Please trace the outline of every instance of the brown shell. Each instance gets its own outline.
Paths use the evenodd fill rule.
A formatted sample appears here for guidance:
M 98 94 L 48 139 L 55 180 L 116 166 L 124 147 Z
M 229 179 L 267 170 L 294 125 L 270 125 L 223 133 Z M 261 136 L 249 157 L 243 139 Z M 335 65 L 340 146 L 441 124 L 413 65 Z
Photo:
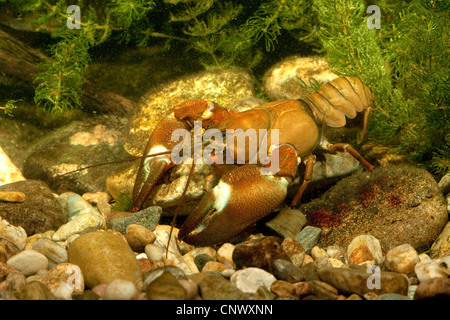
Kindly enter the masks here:
M 340 77 L 324 85 L 317 91 L 304 100 L 308 104 L 317 120 L 324 121 L 329 127 L 342 127 L 346 125 L 346 118 L 351 119 L 355 118 L 359 112 L 364 112 L 367 108 L 371 108 L 373 104 L 373 98 L 369 89 L 364 85 L 360 79 L 353 77 Z

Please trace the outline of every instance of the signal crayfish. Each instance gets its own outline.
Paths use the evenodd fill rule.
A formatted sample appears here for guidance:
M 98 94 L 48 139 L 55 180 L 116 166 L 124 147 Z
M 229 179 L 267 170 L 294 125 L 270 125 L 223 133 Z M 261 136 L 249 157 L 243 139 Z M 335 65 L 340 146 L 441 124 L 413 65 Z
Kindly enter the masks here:
M 221 243 L 263 218 L 280 206 L 287 196 L 288 188 L 298 173 L 299 165 L 304 165 L 303 180 L 291 203 L 292 208 L 298 204 L 312 176 L 317 151 L 334 153 L 347 152 L 360 162 L 365 169 L 372 171 L 373 167 L 348 143 L 329 143 L 323 133 L 326 128 L 341 127 L 358 128 L 357 140 L 359 144 L 367 131 L 368 122 L 374 101 L 371 92 L 357 77 L 340 77 L 324 85 L 317 91 L 303 99 L 268 102 L 249 110 L 240 112 L 231 111 L 211 101 L 199 100 L 189 100 L 174 107 L 172 114 L 159 122 L 149 139 L 141 160 L 133 190 L 133 212 L 140 210 L 153 189 L 168 170 L 188 157 L 194 157 L 190 178 L 193 171 L 196 157 L 209 156 L 203 161 L 211 161 L 221 174 L 208 177 L 206 193 L 186 219 L 179 230 L 178 238 L 190 244 L 203 246 Z M 194 155 L 191 151 L 190 131 L 194 131 Z

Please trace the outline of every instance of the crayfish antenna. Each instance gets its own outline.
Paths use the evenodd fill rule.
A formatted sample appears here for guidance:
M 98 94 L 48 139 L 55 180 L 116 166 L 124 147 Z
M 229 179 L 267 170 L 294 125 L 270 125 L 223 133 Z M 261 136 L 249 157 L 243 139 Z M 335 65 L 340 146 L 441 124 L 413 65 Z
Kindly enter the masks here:
M 168 256 L 168 252 L 171 236 L 173 232 L 173 229 L 175 225 L 177 216 L 184 202 L 185 196 L 187 192 L 188 187 L 193 176 L 193 175 L 195 168 L 195 162 L 193 161 L 190 171 L 189 176 L 184 189 L 182 195 L 178 204 L 177 204 L 171 224 L 171 226 L 169 234 L 168 241 L 166 249 L 166 259 Z
M 91 165 L 84 167 L 58 175 L 60 177 L 71 174 L 77 172 L 92 168 L 106 165 L 119 163 L 132 161 L 144 158 L 150 157 L 163 155 L 171 153 L 171 151 L 165 151 L 163 152 L 157 153 L 149 155 L 136 156 L 134 157 L 118 160 L 111 161 L 98 164 Z

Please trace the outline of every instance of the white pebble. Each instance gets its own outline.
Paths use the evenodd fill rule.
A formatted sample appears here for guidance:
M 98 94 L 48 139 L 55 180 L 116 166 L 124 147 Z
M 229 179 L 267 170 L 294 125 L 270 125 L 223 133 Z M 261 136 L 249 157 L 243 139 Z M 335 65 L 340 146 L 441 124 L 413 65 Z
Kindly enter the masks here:
M 263 286 L 270 291 L 270 287 L 277 279 L 270 273 L 262 269 L 253 267 L 248 268 L 242 269 L 235 272 L 231 275 L 230 281 L 239 289 L 243 292 L 248 293 L 256 293 L 256 292 L 260 286 Z
M 145 253 L 150 261 L 154 263 L 154 262 L 162 260 L 162 258 L 165 253 L 165 249 L 155 244 L 147 244 L 145 247 Z
M 438 266 L 440 270 L 444 272 L 448 275 L 450 275 L 450 256 L 446 256 L 446 257 L 441 258 L 437 260 Z
M 67 254 L 67 250 L 63 247 L 50 239 L 46 238 L 40 238 L 32 244 L 32 249 L 40 252 L 46 256 L 49 259 L 53 261 L 57 264 L 67 262 L 68 257 Z
M 131 300 L 137 298 L 138 292 L 136 286 L 131 282 L 126 280 L 120 279 L 115 279 L 108 284 L 105 291 L 103 298 L 105 300 Z
M 327 258 L 329 257 L 326 251 L 323 249 L 317 246 L 314 246 L 311 250 L 311 255 L 314 260 L 318 259 L 319 258 Z
M 32 275 L 37 273 L 38 271 L 43 269 L 47 269 L 48 265 L 48 260 L 46 256 L 39 252 L 34 250 L 25 250 L 20 252 L 8 259 L 6 263 L 11 266 L 15 268 L 21 272 L 26 276 Z
M 103 219 L 99 216 L 94 214 L 86 213 L 85 214 L 77 215 L 71 220 L 65 224 L 62 225 L 55 233 L 52 238 L 53 241 L 63 241 L 67 239 L 71 236 L 77 234 L 82 234 L 94 231 L 102 227 Z
M 23 227 L 11 225 L 7 220 L 3 219 L 0 216 L 0 238 L 4 238 L 8 240 L 14 244 L 19 250 L 23 250 L 25 247 L 27 239 L 27 236 L 25 231 Z
M 420 282 L 421 282 L 434 278 L 443 277 L 447 277 L 447 276 L 446 272 L 442 271 L 436 261 L 431 261 L 429 262 L 420 262 L 416 264 L 414 270 Z
M 409 244 L 404 244 L 393 248 L 387 252 L 385 259 L 385 264 L 388 270 L 400 273 L 407 274 L 413 274 L 415 265 L 420 262 L 419 256 L 416 250 Z
M 380 265 L 383 260 L 383 256 L 381 247 L 380 243 L 378 239 L 371 235 L 359 235 L 353 239 L 347 248 L 346 255 L 346 262 L 349 263 L 350 258 L 353 252 L 359 248 L 366 247 L 372 256 L 375 261 L 375 264 Z M 358 263 L 364 262 L 363 260 Z M 372 260 L 371 258 L 366 260 Z
M 235 247 L 233 244 L 229 243 L 224 243 L 217 251 L 217 260 L 225 265 L 230 268 L 234 268 L 235 266 L 234 261 L 233 263 L 232 255 Z
M 58 287 L 53 293 L 57 298 L 65 300 L 71 300 L 72 298 L 72 294 L 74 290 L 73 286 L 72 286 L 65 282 L 61 281 L 59 286 Z

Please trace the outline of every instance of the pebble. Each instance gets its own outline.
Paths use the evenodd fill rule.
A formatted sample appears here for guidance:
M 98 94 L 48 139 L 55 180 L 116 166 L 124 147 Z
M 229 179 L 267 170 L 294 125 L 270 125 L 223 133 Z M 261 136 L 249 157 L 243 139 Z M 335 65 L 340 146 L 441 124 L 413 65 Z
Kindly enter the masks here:
M 7 240 L 16 246 L 18 250 L 23 250 L 25 247 L 27 239 L 27 235 L 23 227 L 11 225 L 7 220 L 3 219 L 0 216 L 0 238 L 3 238 Z
M 448 275 L 450 275 L 450 255 L 439 259 L 437 259 L 438 267 L 444 272 Z
M 207 272 L 223 272 L 223 271 L 228 269 L 228 268 L 225 264 L 215 261 L 210 261 L 206 263 L 203 268 L 202 271 Z
M 145 253 L 143 253 L 138 255 L 137 254 L 136 258 L 140 266 L 142 273 L 155 269 L 156 267 L 147 257 Z
M 115 279 L 109 283 L 106 288 L 103 296 L 103 300 L 132 300 L 136 299 L 138 295 L 138 291 L 135 285 L 131 282 L 126 280 L 120 279 Z
M 35 241 L 32 245 L 32 249 L 42 253 L 50 260 L 57 264 L 67 262 L 67 251 L 65 248 L 48 238 L 43 237 Z
M 13 191 L 0 191 L 0 201 L 11 202 L 21 202 L 25 201 L 26 196 L 25 195 L 23 192 Z
M 7 264 L 13 267 L 21 272 L 27 276 L 32 275 L 36 273 L 42 269 L 47 269 L 48 265 L 48 260 L 46 256 L 39 252 L 34 250 L 24 250 L 15 255 L 8 259 Z
M 274 293 L 279 297 L 288 296 L 294 296 L 295 294 L 295 288 L 293 284 L 289 282 L 281 280 L 275 280 L 270 287 L 270 291 Z
M 409 244 L 404 244 L 393 248 L 387 252 L 385 259 L 385 265 L 388 270 L 400 273 L 412 275 L 414 272 L 414 268 L 416 264 L 420 261 L 417 251 Z
M 305 251 L 303 247 L 298 241 L 293 238 L 286 238 L 282 241 L 281 246 L 283 250 L 287 255 L 292 263 L 298 267 L 301 267 L 303 263 L 305 256 Z
M 272 262 L 273 274 L 277 280 L 281 280 L 292 283 L 299 282 L 304 280 L 304 276 L 300 268 L 289 261 L 281 259 L 277 259 Z
M 449 221 L 436 239 L 432 245 L 430 249 L 431 253 L 432 258 L 439 258 L 444 257 L 450 255 L 450 221 Z M 450 197 L 450 192 L 449 194 L 447 197 Z M 449 200 L 449 206 L 450 204 L 450 198 Z
M 394 293 L 385 293 L 387 294 L 382 294 L 378 296 L 376 300 L 410 300 L 412 299 L 407 296 Z
M 55 300 L 55 297 L 45 285 L 38 281 L 33 281 L 28 283 L 23 287 L 22 288 L 17 295 L 20 300 Z
M 317 271 L 318 269 L 316 264 L 312 261 L 308 263 L 307 263 L 300 268 L 301 271 L 304 276 L 304 279 L 307 281 L 317 280 L 318 279 L 318 275 Z
M 249 296 L 236 287 L 232 282 L 220 275 L 214 273 L 206 272 L 200 272 L 200 273 L 189 275 L 189 278 L 197 284 L 199 289 L 199 295 L 205 300 L 248 300 Z
M 318 259 L 319 258 L 327 258 L 329 257 L 326 251 L 323 249 L 317 246 L 314 246 L 311 250 L 311 255 L 314 260 Z
M 230 268 L 235 268 L 235 265 L 232 258 L 234 249 L 236 247 L 232 244 L 230 243 L 225 243 L 221 245 L 221 246 L 217 251 L 217 261 L 223 263 L 229 267 Z
M 329 284 L 325 282 L 318 280 L 313 280 L 308 282 L 309 289 L 310 295 L 314 296 L 309 298 L 321 300 L 336 300 L 338 297 L 338 290 Z
M 236 266 L 236 269 L 251 267 L 256 267 L 271 272 L 272 268 L 272 264 L 275 259 L 282 259 L 289 260 L 289 258 L 281 247 L 279 238 L 272 236 L 268 236 L 252 240 L 236 245 L 233 251 L 232 258 Z
M 26 283 L 26 279 L 25 275 L 19 272 L 10 272 L 6 277 L 5 283 L 6 285 L 6 290 L 13 291 L 18 291 L 23 287 L 24 287 Z
M 439 262 L 435 260 L 432 260 L 428 261 L 422 261 L 417 263 L 414 268 L 415 273 L 420 282 L 421 282 L 435 278 L 444 277 L 446 278 L 448 276 L 446 272 L 440 268 L 439 263 Z
M 281 211 L 276 215 L 276 217 L 266 223 L 265 225 L 274 231 L 282 238 L 288 238 L 293 237 L 305 226 L 306 222 L 306 217 L 303 213 L 298 210 L 288 208 Z
M 62 288 L 59 290 L 66 292 L 70 289 L 71 294 L 77 295 L 81 295 L 85 288 L 85 284 L 83 274 L 79 266 L 71 263 L 61 263 L 57 265 L 48 271 L 42 278 L 41 282 L 47 286 L 51 292 L 57 291 L 61 283 L 67 284 L 68 288 Z
M 69 284 L 65 282 L 60 282 L 58 287 L 52 292 L 56 298 L 63 300 L 71 300 L 72 298 L 73 291 L 73 287 Z
M 272 274 L 262 269 L 254 267 L 249 267 L 237 271 L 231 276 L 230 280 L 238 289 L 245 293 L 250 293 L 254 294 L 260 286 L 265 286 L 268 290 L 274 281 L 278 280 Z
M 2 238 L 0 238 L 0 263 L 3 262 L 7 263 L 6 262 L 9 258 L 20 252 L 16 245 L 15 245 L 10 241 L 6 239 Z
M 206 254 L 199 254 L 195 256 L 194 261 L 199 271 L 202 271 L 203 267 L 209 262 L 213 262 L 213 258 L 210 255 Z
M 154 263 L 158 261 L 161 261 L 163 256 L 165 253 L 165 249 L 155 244 L 151 243 L 147 245 L 146 246 L 144 250 L 149 260 Z
M 322 231 L 321 229 L 316 227 L 310 226 L 306 226 L 295 236 L 295 240 L 296 240 L 302 245 L 305 250 L 306 253 L 309 254 L 314 246 L 316 246 L 319 240 L 320 235 Z
M 348 294 L 356 293 L 362 296 L 367 293 L 370 292 L 378 294 L 387 293 L 396 293 L 404 295 L 407 295 L 409 282 L 407 277 L 401 274 L 390 272 L 379 272 L 379 283 L 377 283 L 376 274 L 362 270 L 347 268 L 332 268 L 328 269 L 318 270 L 319 280 L 326 282 L 343 293 Z
M 98 210 L 94 207 L 86 200 L 81 196 L 73 192 L 66 192 L 61 194 L 56 198 L 60 202 L 61 206 L 66 213 L 69 221 L 78 216 L 84 214 L 90 214 L 99 215 Z
M 348 246 L 346 252 L 346 262 L 349 264 L 359 264 L 363 263 L 367 261 L 374 261 L 375 264 L 380 265 L 383 260 L 383 255 L 380 243 L 378 239 L 371 235 L 359 235 L 352 240 Z
M 156 235 L 151 231 L 145 227 L 135 224 L 130 224 L 126 230 L 125 237 L 128 243 L 133 250 L 137 252 L 143 252 L 147 244 L 153 243 L 156 239 Z
M 55 241 L 63 241 L 76 234 L 85 234 L 97 230 L 101 228 L 103 224 L 103 219 L 99 215 L 88 213 L 84 213 L 86 214 L 77 215 L 71 220 L 60 227 L 58 229 L 55 233 L 52 238 Z
M 187 300 L 191 300 L 195 298 L 198 294 L 198 285 L 193 281 L 192 280 L 178 279 L 178 282 L 183 286 L 186 291 L 185 299 Z
M 107 227 L 123 234 L 125 234 L 128 226 L 132 224 L 137 224 L 142 226 L 152 231 L 153 231 L 158 224 L 159 223 L 162 211 L 162 208 L 158 206 L 153 206 L 144 209 L 140 211 L 131 213 L 129 212 L 111 212 L 107 219 L 106 223 Z
M 92 288 L 92 292 L 96 294 L 99 298 L 103 298 L 105 292 L 108 285 L 109 284 L 99 284 Z
M 68 249 L 68 261 L 79 266 L 83 274 L 86 286 L 92 288 L 99 284 L 109 283 L 113 280 L 118 278 L 130 281 L 138 286 L 138 283 L 142 281 L 142 275 L 139 263 L 131 249 L 122 237 L 110 231 L 96 231 L 82 235 L 73 241 Z
M 437 278 L 429 279 L 421 282 L 418 286 L 415 292 L 414 297 L 415 300 L 420 300 L 432 298 L 445 298 L 448 300 L 450 297 L 450 278 L 437 277 Z
M 173 266 L 167 265 L 169 266 L 165 266 L 152 270 L 151 270 L 143 274 L 143 290 L 145 291 L 150 283 L 152 282 L 163 274 L 163 273 L 168 272 L 172 274 L 177 280 L 181 280 L 182 279 L 186 280 L 188 279 L 186 275 L 183 270 L 175 266 Z
M 165 271 L 148 285 L 146 291 L 148 300 L 185 300 L 187 292 L 183 285 L 180 284 L 175 276 L 171 272 Z

